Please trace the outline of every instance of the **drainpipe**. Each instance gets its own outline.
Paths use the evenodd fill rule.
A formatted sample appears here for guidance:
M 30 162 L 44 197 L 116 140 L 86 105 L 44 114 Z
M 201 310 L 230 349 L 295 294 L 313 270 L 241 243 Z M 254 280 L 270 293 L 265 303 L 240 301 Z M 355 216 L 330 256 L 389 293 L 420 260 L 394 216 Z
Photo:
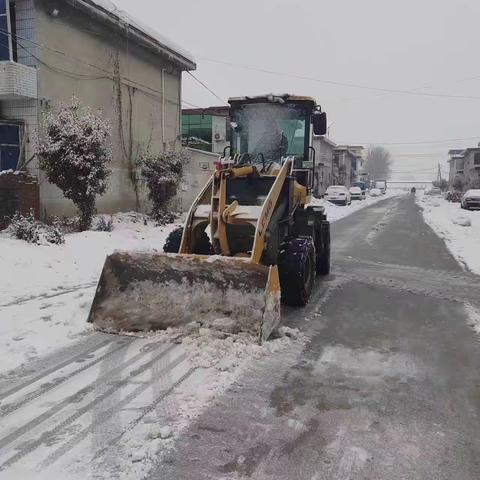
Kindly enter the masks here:
M 165 152 L 166 148 L 165 129 L 165 75 L 166 69 L 162 67 L 162 74 L 161 78 L 162 86 L 162 137 L 163 149 Z

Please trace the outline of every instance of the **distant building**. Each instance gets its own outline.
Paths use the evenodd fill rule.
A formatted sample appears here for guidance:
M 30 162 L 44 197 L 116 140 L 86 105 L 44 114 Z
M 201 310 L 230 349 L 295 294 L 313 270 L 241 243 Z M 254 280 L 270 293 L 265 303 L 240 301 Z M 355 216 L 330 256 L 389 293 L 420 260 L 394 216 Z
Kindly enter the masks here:
M 230 143 L 231 130 L 229 121 L 230 109 L 227 105 L 219 107 L 182 109 L 182 142 L 184 146 L 209 152 L 221 154 Z
M 457 149 L 449 151 L 449 182 L 450 186 L 458 188 L 461 184 L 464 188 L 474 185 L 480 185 L 480 145 L 479 147 L 469 148 L 462 150 Z
M 359 163 L 359 159 L 358 154 L 348 146 L 337 146 L 334 150 L 334 165 L 336 162 L 338 169 L 338 184 L 345 185 L 348 189 L 357 179 L 357 166 Z
M 315 177 L 315 194 L 320 196 L 324 194 L 326 189 L 331 185 L 334 184 L 336 179 L 333 166 L 334 166 L 334 161 L 336 144 L 328 138 L 324 136 L 313 136 L 313 144 L 316 154 Z M 336 173 L 338 176 L 338 168 Z

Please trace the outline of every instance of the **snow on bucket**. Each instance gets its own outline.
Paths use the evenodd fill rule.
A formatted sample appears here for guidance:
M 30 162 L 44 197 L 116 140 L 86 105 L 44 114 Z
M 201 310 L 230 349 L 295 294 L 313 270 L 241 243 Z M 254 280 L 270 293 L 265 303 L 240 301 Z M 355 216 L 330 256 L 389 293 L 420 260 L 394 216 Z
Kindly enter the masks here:
M 107 258 L 88 319 L 100 330 L 112 333 L 131 332 L 143 332 L 184 326 L 194 321 L 208 326 L 221 319 L 230 318 L 237 332 L 255 333 L 262 343 L 280 323 L 280 287 L 277 268 L 253 264 L 248 259 L 216 256 L 161 254 L 116 252 Z

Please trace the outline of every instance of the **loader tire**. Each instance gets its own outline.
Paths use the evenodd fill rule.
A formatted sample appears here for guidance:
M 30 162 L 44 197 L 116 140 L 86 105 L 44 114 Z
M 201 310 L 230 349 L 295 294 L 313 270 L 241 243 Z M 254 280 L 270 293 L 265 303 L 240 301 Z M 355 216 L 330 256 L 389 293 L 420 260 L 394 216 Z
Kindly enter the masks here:
M 165 253 L 178 253 L 180 249 L 183 233 L 183 227 L 178 227 L 169 234 L 166 241 L 163 249 Z M 212 247 L 208 236 L 206 232 L 202 232 L 200 237 L 195 245 L 193 253 L 201 255 L 210 255 L 212 252 Z
M 331 257 L 331 246 L 330 225 L 329 221 L 322 224 L 322 229 L 318 233 L 316 249 L 316 275 L 327 275 L 330 273 Z
M 312 237 L 305 238 L 291 238 L 285 241 L 281 246 L 278 264 L 282 299 L 283 303 L 293 306 L 305 306 L 308 302 L 314 285 L 315 277 L 315 249 Z

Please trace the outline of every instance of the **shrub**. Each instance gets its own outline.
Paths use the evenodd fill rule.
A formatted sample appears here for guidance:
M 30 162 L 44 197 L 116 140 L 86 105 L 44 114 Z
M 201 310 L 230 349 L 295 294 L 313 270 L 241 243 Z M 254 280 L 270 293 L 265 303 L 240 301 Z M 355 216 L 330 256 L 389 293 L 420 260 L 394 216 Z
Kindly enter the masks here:
M 38 224 L 34 216 L 33 211 L 29 211 L 31 212 L 26 216 L 21 215 L 20 213 L 16 212 L 12 218 L 9 226 L 9 230 L 12 235 L 17 239 L 26 241 L 30 243 L 39 244 L 40 242 L 40 229 Z
M 65 237 L 64 232 L 62 228 L 61 221 L 56 217 L 51 224 L 46 226 L 44 236 L 45 240 L 49 243 L 57 245 L 61 245 L 65 243 Z
M 108 220 L 105 216 L 100 216 L 95 227 L 95 231 L 102 232 L 112 232 L 114 229 L 114 224 L 112 215 Z
M 148 196 L 152 204 L 152 210 L 151 215 L 158 223 L 162 225 L 173 222 L 175 217 L 169 210 L 170 202 L 176 194 L 183 177 L 183 166 L 189 157 L 184 150 L 178 151 L 171 150 L 154 155 L 145 155 L 140 159 L 142 179 L 145 181 L 148 189 Z
M 93 113 L 91 109 L 82 106 L 77 99 L 73 98 L 69 104 L 62 104 L 59 110 L 47 112 L 44 118 L 44 137 L 36 143 L 36 153 L 40 159 L 40 166 L 45 172 L 50 183 L 57 185 L 62 191 L 65 197 L 73 201 L 80 213 L 80 219 L 79 226 L 82 231 L 90 227 L 94 213 L 96 196 L 104 194 L 107 189 L 110 172 L 108 165 L 111 160 L 111 151 L 109 143 L 111 128 L 109 122 L 102 118 L 100 113 Z

